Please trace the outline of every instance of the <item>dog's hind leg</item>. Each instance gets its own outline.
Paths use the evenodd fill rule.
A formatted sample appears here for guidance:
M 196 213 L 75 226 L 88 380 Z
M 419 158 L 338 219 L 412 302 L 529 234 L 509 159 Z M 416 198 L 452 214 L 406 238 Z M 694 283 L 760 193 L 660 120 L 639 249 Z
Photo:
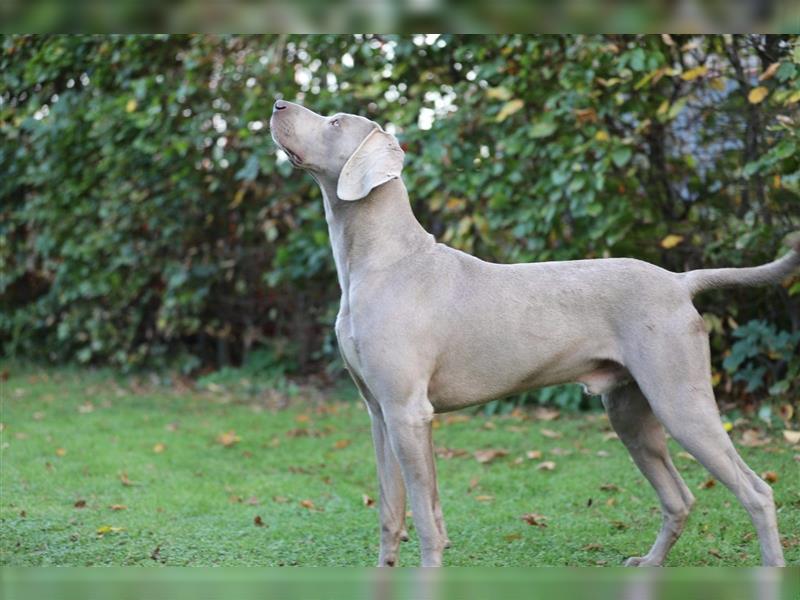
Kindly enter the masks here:
M 647 399 L 655 415 L 671 435 L 719 481 L 729 488 L 748 512 L 759 536 L 763 565 L 768 566 L 781 566 L 785 565 L 777 527 L 775 507 L 771 488 L 748 467 L 737 452 L 722 424 L 711 386 L 708 337 L 698 313 L 678 311 L 645 341 L 640 341 L 627 350 L 631 358 L 627 366 Z
M 630 453 L 635 463 L 656 491 L 662 507 L 663 520 L 660 531 L 654 544 L 645 556 L 628 558 L 625 566 L 660 566 L 681 533 L 694 500 L 693 496 L 672 463 L 667 447 L 665 435 L 661 425 L 656 419 L 643 395 L 634 382 L 606 393 L 603 399 L 611 424 Z

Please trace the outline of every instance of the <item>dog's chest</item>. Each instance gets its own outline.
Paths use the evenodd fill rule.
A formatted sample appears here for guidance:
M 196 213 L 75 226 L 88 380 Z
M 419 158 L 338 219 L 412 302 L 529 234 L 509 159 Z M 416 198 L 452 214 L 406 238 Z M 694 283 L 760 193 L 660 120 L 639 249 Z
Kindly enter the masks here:
M 342 306 L 336 319 L 335 331 L 339 347 L 344 361 L 349 370 L 354 371 L 356 375 L 360 374 L 361 367 L 358 342 L 350 316 L 349 308 L 346 306 Z

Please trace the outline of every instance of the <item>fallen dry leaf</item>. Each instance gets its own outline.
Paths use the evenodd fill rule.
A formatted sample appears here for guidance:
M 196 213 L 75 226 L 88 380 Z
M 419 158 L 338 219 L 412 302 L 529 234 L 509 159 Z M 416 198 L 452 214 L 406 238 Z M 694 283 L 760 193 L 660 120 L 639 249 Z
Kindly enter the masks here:
M 166 445 L 160 442 L 156 443 L 153 447 L 153 452 L 159 454 L 164 452 L 166 448 Z
M 304 423 L 309 422 L 310 418 L 311 417 L 307 414 L 300 414 L 295 417 L 296 422 L 300 423 Z
M 778 474 L 774 471 L 767 471 L 763 473 L 762 472 L 761 476 L 765 481 L 771 484 L 775 483 L 779 480 Z
M 479 484 L 479 480 L 477 477 L 473 477 L 470 481 L 468 488 L 467 493 L 471 493 L 478 485 Z
M 610 453 L 604 450 L 600 450 L 596 452 L 596 456 L 604 458 L 610 456 Z
M 623 530 L 628 528 L 628 524 L 622 521 L 617 520 L 613 520 L 611 523 L 612 527 L 618 530 Z
M 535 460 L 540 459 L 542 456 L 542 452 L 539 450 L 532 450 L 526 452 L 526 456 L 528 459 Z
M 476 501 L 483 502 L 489 502 L 493 500 L 495 496 L 489 495 L 477 495 L 475 498 Z
M 556 447 L 552 449 L 551 448 L 550 453 L 556 456 L 567 456 L 573 453 L 572 452 L 571 450 L 565 449 L 558 447 Z
M 305 499 L 300 502 L 300 506 L 301 506 L 307 509 L 312 510 L 315 508 L 314 504 L 311 500 Z
M 560 411 L 552 408 L 540 406 L 541 407 L 536 407 L 533 411 L 533 416 L 537 419 L 543 421 L 551 421 L 560 418 Z
M 82 499 L 78 499 L 74 504 L 74 507 L 77 508 L 85 508 L 86 506 L 86 501 Z
M 710 478 L 698 485 L 698 489 L 709 489 L 715 486 L 716 482 L 714 478 Z
M 791 444 L 800 444 L 800 431 L 795 431 L 786 429 L 788 430 L 783 430 L 783 436 L 785 440 Z
M 123 486 L 132 486 L 139 485 L 128 478 L 127 472 L 123 472 L 119 474 L 119 478 Z
M 259 527 L 263 527 L 266 525 L 263 521 L 261 516 L 257 515 L 254 518 L 254 525 Z
M 478 462 L 482 464 L 486 464 L 500 457 L 506 456 L 508 453 L 508 451 L 504 449 L 486 449 L 482 450 L 474 451 L 473 455 Z
M 682 451 L 677 453 L 677 456 L 684 459 L 694 461 L 696 462 L 696 460 L 691 454 Z
M 369 508 L 373 507 L 375 504 L 375 500 L 366 494 L 362 494 L 362 501 L 364 505 L 365 506 Z
M 482 426 L 482 429 L 491 430 L 497 429 L 496 428 L 496 426 L 494 422 L 490 421 L 486 421 Z
M 592 543 L 585 545 L 582 549 L 586 551 L 598 551 L 603 549 L 603 545 L 598 543 Z
M 620 488 L 615 484 L 611 483 L 607 483 L 600 486 L 601 491 L 615 492 L 619 491 Z
M 542 470 L 551 471 L 555 469 L 556 465 L 556 463 L 552 461 L 543 461 L 537 465 L 536 469 L 538 470 Z
M 67 453 L 67 450 L 63 448 L 58 448 L 55 450 L 55 454 L 60 457 L 64 457 Z
M 613 431 L 605 433 L 602 437 L 603 441 L 605 441 L 618 440 L 619 438 L 618 434 Z
M 238 495 L 232 494 L 233 495 L 229 495 L 228 501 L 231 503 L 240 503 L 244 502 L 242 497 Z
M 741 445 L 748 447 L 759 447 L 770 443 L 772 439 L 767 436 L 763 436 L 759 430 L 755 429 L 747 429 L 742 434 L 740 441 Z
M 241 441 L 240 437 L 236 435 L 235 431 L 231 430 L 231 431 L 221 433 L 217 436 L 216 441 L 225 447 L 230 447 Z
M 343 449 L 347 447 L 351 444 L 351 440 L 349 439 L 340 439 L 335 442 L 333 446 L 334 449 Z
M 165 430 L 171 432 L 176 432 L 179 428 L 179 423 L 175 422 L 171 422 L 173 423 L 170 423 L 165 426 Z
M 528 429 L 527 427 L 523 426 L 514 425 L 510 425 L 505 428 L 505 430 L 511 433 L 527 433 Z
M 305 428 L 296 428 L 286 432 L 286 437 L 306 437 L 310 436 L 309 430 Z
M 611 497 L 607 499 L 605 503 L 608 507 L 614 506 L 616 503 L 616 498 L 612 497 Z
M 25 510 L 21 510 L 19 514 L 20 518 L 25 518 L 27 517 L 27 513 Z
M 709 554 L 719 559 L 723 558 L 719 550 L 715 548 L 710 548 L 708 551 Z
M 127 509 L 129 508 L 125 505 L 117 504 L 111 504 L 109 508 L 114 511 L 128 510 Z
M 461 449 L 452 449 L 444 447 L 435 447 L 434 453 L 435 451 L 436 456 L 448 460 L 457 457 L 461 457 L 469 455 L 468 451 Z
M 543 428 L 544 429 L 540 429 L 540 433 L 545 437 L 552 439 L 558 439 L 562 437 L 562 433 L 554 431 L 549 429 Z
M 273 500 L 277 503 L 288 503 L 289 501 L 290 500 L 286 497 L 282 496 L 273 496 Z
M 510 542 L 521 539 L 522 538 L 522 534 L 518 533 L 513 533 L 505 535 L 503 539 L 508 542 Z
M 535 513 L 527 513 L 519 517 L 528 524 L 532 526 L 547 527 L 546 523 L 543 522 L 548 518 L 543 515 Z
M 257 497 L 253 496 L 252 496 L 246 500 L 245 504 L 253 506 L 261 504 Z

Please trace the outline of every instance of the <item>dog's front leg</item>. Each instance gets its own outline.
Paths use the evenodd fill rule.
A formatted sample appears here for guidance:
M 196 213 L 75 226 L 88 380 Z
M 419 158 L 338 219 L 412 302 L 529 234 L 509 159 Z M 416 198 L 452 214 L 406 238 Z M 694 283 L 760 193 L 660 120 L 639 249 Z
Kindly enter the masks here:
M 399 462 L 404 481 L 409 493 L 414 522 L 419 536 L 421 555 L 421 567 L 437 567 L 442 565 L 442 555 L 445 545 L 444 525 L 440 515 L 437 520 L 438 494 L 436 480 L 432 436 L 433 409 L 426 397 L 422 396 L 392 405 L 391 410 L 384 410 L 384 420 L 391 447 Z
M 379 488 L 380 538 L 380 545 L 378 567 L 392 567 L 398 565 L 398 550 L 401 540 L 408 538 L 404 527 L 405 519 L 406 491 L 399 463 L 390 445 L 383 416 L 379 407 L 369 405 L 373 440 L 375 449 Z

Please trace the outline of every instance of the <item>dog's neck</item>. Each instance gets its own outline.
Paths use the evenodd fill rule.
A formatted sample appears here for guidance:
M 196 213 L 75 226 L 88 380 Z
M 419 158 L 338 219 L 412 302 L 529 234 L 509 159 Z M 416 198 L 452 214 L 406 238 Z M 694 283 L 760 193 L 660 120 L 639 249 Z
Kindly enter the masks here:
M 319 178 L 318 182 L 322 191 L 330 238 L 339 281 L 345 300 L 349 298 L 349 289 L 352 279 L 362 272 L 384 269 L 404 258 L 415 253 L 428 250 L 435 242 L 433 236 L 424 230 L 413 214 L 405 186 L 401 179 L 392 180 L 373 189 L 367 197 L 357 201 L 342 201 L 336 195 L 336 183 Z

